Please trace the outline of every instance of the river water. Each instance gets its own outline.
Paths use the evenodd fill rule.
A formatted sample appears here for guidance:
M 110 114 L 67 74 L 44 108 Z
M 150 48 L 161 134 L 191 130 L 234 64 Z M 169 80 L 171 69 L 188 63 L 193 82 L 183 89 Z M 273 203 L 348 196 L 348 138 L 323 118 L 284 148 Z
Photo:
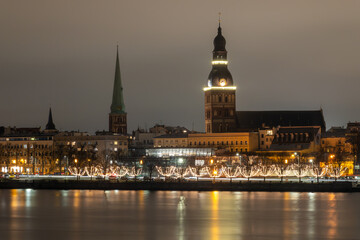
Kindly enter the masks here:
M 360 239 L 360 193 L 330 193 L 258 192 L 214 192 L 139 191 L 60 190 L 12 190 L 0 190 L 0 240 L 37 239 L 142 239 L 170 240 L 195 239 L 220 240 L 239 239 Z

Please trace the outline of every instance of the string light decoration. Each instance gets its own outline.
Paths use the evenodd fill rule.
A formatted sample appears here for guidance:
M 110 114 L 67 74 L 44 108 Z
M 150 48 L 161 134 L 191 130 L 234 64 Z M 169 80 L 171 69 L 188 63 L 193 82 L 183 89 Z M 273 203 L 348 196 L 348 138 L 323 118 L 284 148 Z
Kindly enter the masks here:
M 343 166 L 325 165 L 322 167 L 314 167 L 310 165 L 301 165 L 294 163 L 293 164 L 279 165 L 274 164 L 272 165 L 266 165 L 260 164 L 248 166 L 239 166 L 233 167 L 229 166 L 213 167 L 206 166 L 201 168 L 191 167 L 192 166 L 184 167 L 171 166 L 167 167 L 156 166 L 155 169 L 157 170 L 158 174 L 164 177 L 183 178 L 188 177 L 205 178 L 203 177 L 218 178 L 223 177 L 232 179 L 233 178 L 243 177 L 249 179 L 255 177 L 264 177 L 262 178 L 271 177 L 296 177 L 300 178 L 305 177 L 314 177 L 318 178 L 326 176 L 337 179 L 345 175 L 348 168 Z M 142 174 L 142 168 L 119 166 L 110 166 L 104 174 L 103 167 L 99 166 L 83 167 L 84 168 L 69 167 L 68 172 L 74 176 L 91 176 L 91 177 L 99 175 L 104 176 L 110 175 L 112 176 L 123 177 L 127 176 L 131 177 L 135 177 Z
M 240 176 L 241 174 L 241 169 L 238 165 L 235 169 L 232 167 L 225 167 L 223 166 L 221 170 L 224 176 L 225 174 L 225 177 L 230 178 L 235 178 Z

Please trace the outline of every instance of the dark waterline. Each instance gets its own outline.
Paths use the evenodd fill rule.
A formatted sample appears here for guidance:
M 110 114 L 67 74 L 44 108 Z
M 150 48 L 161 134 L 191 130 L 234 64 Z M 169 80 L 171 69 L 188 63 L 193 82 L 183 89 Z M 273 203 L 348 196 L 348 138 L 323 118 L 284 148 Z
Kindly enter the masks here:
M 360 234 L 360 193 L 319 193 L 271 192 L 211 192 L 143 191 L 55 190 L 15 190 L 0 190 L 0 239 L 124 239 L 206 239 L 210 240 L 247 239 L 359 239 Z

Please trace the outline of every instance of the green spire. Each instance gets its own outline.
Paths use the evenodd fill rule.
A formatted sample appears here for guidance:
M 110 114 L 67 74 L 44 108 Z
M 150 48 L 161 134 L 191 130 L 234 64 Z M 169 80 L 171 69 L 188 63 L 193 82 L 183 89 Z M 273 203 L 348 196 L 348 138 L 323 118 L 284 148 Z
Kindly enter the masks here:
M 125 108 L 125 106 L 123 96 L 123 89 L 121 81 L 120 70 L 119 60 L 118 51 L 118 45 L 117 47 L 116 66 L 115 71 L 115 75 L 113 91 L 113 95 L 111 107 L 111 113 L 114 114 L 122 114 L 126 113 Z

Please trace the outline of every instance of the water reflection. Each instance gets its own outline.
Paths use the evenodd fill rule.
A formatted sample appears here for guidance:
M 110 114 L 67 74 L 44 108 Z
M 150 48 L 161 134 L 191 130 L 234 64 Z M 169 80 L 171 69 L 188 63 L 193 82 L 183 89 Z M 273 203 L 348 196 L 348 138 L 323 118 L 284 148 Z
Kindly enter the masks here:
M 219 238 L 219 193 L 218 191 L 214 191 L 212 192 L 211 193 L 211 234 L 210 239 L 214 240 L 218 240 Z
M 95 191 L 77 190 L 63 191 L 31 190 L 0 190 L 0 226 L 1 234 L 0 239 L 42 239 L 38 236 L 54 236 L 60 239 L 159 239 L 208 239 L 212 240 L 237 239 L 356 239 L 360 232 L 359 208 L 360 194 L 332 193 L 302 193 L 230 192 L 176 192 L 160 191 L 156 192 L 146 191 Z

